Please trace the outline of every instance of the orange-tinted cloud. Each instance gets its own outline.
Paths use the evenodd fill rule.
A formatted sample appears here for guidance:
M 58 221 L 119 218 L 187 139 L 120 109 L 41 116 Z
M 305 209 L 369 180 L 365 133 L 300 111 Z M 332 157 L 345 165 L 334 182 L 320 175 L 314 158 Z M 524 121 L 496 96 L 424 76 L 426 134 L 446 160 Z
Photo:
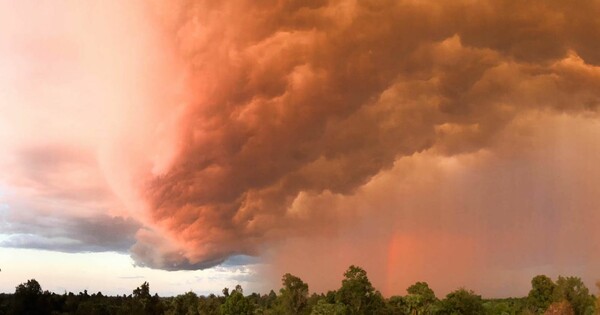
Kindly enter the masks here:
M 500 1 L 443 3 L 424 1 L 341 1 L 294 3 L 271 1 L 257 2 L 235 1 L 220 4 L 184 1 L 155 4 L 155 13 L 187 68 L 188 98 L 178 125 L 179 143 L 176 156 L 163 172 L 149 178 L 142 192 L 153 221 L 172 245 L 170 256 L 179 256 L 168 268 L 193 268 L 224 259 L 231 254 L 257 254 L 273 240 L 323 229 L 319 221 L 320 213 L 299 214 L 289 210 L 303 193 L 350 195 L 380 172 L 390 169 L 396 160 L 435 147 L 439 155 L 454 155 L 483 149 L 509 122 L 531 111 L 553 111 L 573 114 L 595 111 L 598 103 L 599 69 L 591 52 L 581 48 L 590 38 L 583 38 L 576 17 L 586 21 L 587 13 L 599 11 L 596 5 L 574 10 L 556 1 L 515 4 Z M 164 261 L 137 255 L 138 259 L 153 267 L 167 267 Z M 344 214 L 323 214 L 344 222 Z M 140 243 L 135 250 L 149 247 Z
M 595 140 L 600 134 L 600 125 L 595 117 L 574 117 L 566 115 L 530 113 L 513 121 L 491 141 L 486 149 L 454 156 L 439 156 L 434 148 L 422 153 L 398 159 L 392 169 L 380 173 L 350 196 L 325 193 L 301 196 L 296 210 L 336 213 L 343 217 L 351 213 L 355 219 L 342 222 L 321 217 L 321 223 L 334 229 L 322 234 L 313 233 L 277 241 L 267 252 L 268 261 L 272 262 L 265 271 L 266 276 L 273 272 L 272 285 L 277 285 L 278 275 L 287 270 L 302 277 L 318 292 L 338 288 L 344 270 L 350 264 L 359 263 L 366 268 L 374 284 L 386 294 L 404 294 L 406 288 L 417 281 L 427 281 L 440 296 L 463 285 L 489 296 L 527 295 L 532 276 L 544 273 L 554 276 L 561 274 L 573 274 L 583 277 L 590 286 L 598 276 L 596 266 L 600 260 L 598 245 L 600 238 L 594 227 L 598 219 L 598 176 L 600 169 L 593 161 L 600 155 L 600 146 Z

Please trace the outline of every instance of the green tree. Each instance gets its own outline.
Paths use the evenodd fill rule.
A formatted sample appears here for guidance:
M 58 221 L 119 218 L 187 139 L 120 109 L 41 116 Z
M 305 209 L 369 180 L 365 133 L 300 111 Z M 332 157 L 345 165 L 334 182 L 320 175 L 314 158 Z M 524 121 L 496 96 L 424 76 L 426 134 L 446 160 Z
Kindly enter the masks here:
M 575 315 L 575 313 L 572 306 L 568 301 L 564 300 L 561 301 L 552 303 L 544 313 L 546 315 Z
M 430 288 L 426 282 L 417 282 L 409 287 L 407 290 L 408 294 L 404 299 L 409 314 L 418 315 L 427 314 L 429 310 L 437 300 L 434 291 Z
M 318 303 L 314 306 L 312 310 L 311 315 L 343 315 L 347 314 L 347 309 L 345 305 L 338 303 L 329 303 L 323 299 L 318 301 Z
M 352 265 L 344 274 L 344 278 L 342 281 L 342 287 L 336 292 L 336 302 L 346 305 L 348 314 L 354 315 L 361 314 L 378 314 L 385 305 L 380 293 L 376 291 L 368 279 L 366 271 L 359 267 Z
M 595 314 L 595 302 L 594 297 L 590 294 L 588 289 L 579 277 L 565 277 L 559 276 L 556 285 L 554 292 L 554 301 L 558 302 L 565 301 L 570 303 L 576 315 L 591 315 Z
M 483 304 L 485 311 L 486 314 L 491 315 L 508 315 L 515 314 L 511 309 L 509 304 L 505 302 L 488 301 Z
M 222 315 L 249 315 L 253 314 L 254 310 L 254 305 L 243 295 L 243 291 L 241 285 L 237 285 L 235 289 L 231 292 L 230 292 L 225 301 L 220 307 Z
M 487 315 L 529 315 L 534 314 L 532 310 L 526 307 L 527 300 L 526 296 L 525 298 L 514 298 L 492 299 L 488 299 L 483 303 Z
M 484 314 L 485 311 L 483 305 L 483 301 L 481 296 L 477 295 L 472 291 L 462 288 L 448 294 L 442 302 L 442 308 L 441 313 L 451 315 L 475 315 Z
M 299 278 L 288 273 L 286 273 L 282 279 L 282 284 L 283 286 L 280 290 L 281 297 L 280 297 L 283 309 L 286 314 L 302 314 L 306 309 L 308 298 L 308 285 Z
M 34 278 L 17 286 L 14 295 L 13 314 L 28 315 L 49 314 L 50 312 L 48 309 L 41 286 Z
M 141 286 L 134 289 L 130 302 L 125 311 L 131 314 L 141 314 L 146 315 L 163 314 L 164 312 L 163 306 L 158 295 L 156 293 L 153 297 L 150 293 L 150 286 L 148 282 L 144 282 Z
M 169 315 L 198 315 L 199 313 L 198 309 L 199 299 L 195 293 L 190 291 L 182 295 L 176 296 L 172 301 L 169 309 L 166 314 Z
M 402 296 L 391 296 L 387 301 L 387 307 L 390 313 L 393 314 L 407 314 L 409 313 L 408 306 L 407 306 L 405 298 Z
M 207 297 L 201 296 L 198 301 L 198 311 L 200 315 L 209 315 L 220 314 L 220 308 L 221 302 L 220 298 L 219 298 L 213 294 L 211 294 Z
M 133 290 L 133 297 L 137 299 L 150 299 L 151 297 L 149 284 L 148 282 L 144 282 L 141 286 Z M 86 293 L 87 295 L 87 290 Z
M 527 299 L 527 305 L 530 310 L 537 314 L 543 314 L 553 301 L 554 297 L 554 291 L 557 285 L 550 278 L 544 275 L 539 275 L 534 277 L 531 281 L 532 288 L 529 293 Z
M 599 294 L 596 300 L 596 309 L 599 313 L 600 311 L 600 294 Z M 600 281 L 599 281 L 595 283 L 597 284 L 596 285 L 600 293 Z
M 267 308 L 271 308 L 272 307 L 277 303 L 277 298 L 278 300 L 277 294 L 272 290 L 270 290 L 269 294 L 265 296 L 264 302 L 264 306 Z

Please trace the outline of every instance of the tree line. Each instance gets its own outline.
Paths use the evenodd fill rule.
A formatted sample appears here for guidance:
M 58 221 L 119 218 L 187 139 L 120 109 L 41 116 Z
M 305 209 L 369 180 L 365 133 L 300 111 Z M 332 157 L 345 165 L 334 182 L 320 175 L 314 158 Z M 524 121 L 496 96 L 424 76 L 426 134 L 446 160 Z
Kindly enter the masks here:
M 199 315 L 203 314 L 234 315 L 266 314 L 273 315 L 368 315 L 373 314 L 380 315 L 528 315 L 541 314 L 572 315 L 592 315 L 600 313 L 599 300 L 591 294 L 580 278 L 559 276 L 556 282 L 544 275 L 535 276 L 531 281 L 532 287 L 527 297 L 498 299 L 484 299 L 472 291 L 462 288 L 449 293 L 442 299 L 438 298 L 426 282 L 418 282 L 407 288 L 406 294 L 385 298 L 372 285 L 365 270 L 357 266 L 350 266 L 345 273 L 339 289 L 320 294 L 309 294 L 309 285 L 299 278 L 288 273 L 282 277 L 282 286 L 277 293 L 272 290 L 267 294 L 244 294 L 243 288 L 239 285 L 232 289 L 224 288 L 221 295 L 198 296 L 193 291 L 173 297 L 162 297 L 150 294 L 150 284 L 145 282 L 128 295 L 118 296 L 105 296 L 100 292 L 91 294 L 87 292 L 58 294 L 43 290 L 40 284 L 33 279 L 17 286 L 13 294 L 0 294 L 0 315 L 60 315 L 64 314 L 89 315 Z

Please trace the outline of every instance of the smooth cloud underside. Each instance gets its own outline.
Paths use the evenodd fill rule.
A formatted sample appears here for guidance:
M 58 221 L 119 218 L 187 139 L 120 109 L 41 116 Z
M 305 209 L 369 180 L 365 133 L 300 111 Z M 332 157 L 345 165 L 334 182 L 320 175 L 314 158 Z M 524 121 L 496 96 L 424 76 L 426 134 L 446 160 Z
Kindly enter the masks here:
M 5 96 L 16 104 L 1 105 L 15 122 L 4 128 L 0 141 L 10 154 L 0 160 L 0 166 L 13 172 L 1 179 L 10 192 L 5 217 L 18 205 L 14 198 L 29 198 L 34 213 L 85 213 L 85 219 L 105 214 L 107 221 L 130 216 L 137 222 L 119 221 L 114 226 L 136 241 L 129 251 L 139 265 L 170 270 L 208 268 L 237 255 L 260 255 L 283 240 L 332 234 L 375 217 L 404 220 L 400 214 L 412 211 L 396 204 L 413 204 L 422 212 L 443 216 L 444 203 L 417 206 L 428 194 L 407 195 L 402 199 L 374 208 L 376 193 L 358 198 L 378 177 L 392 175 L 401 178 L 409 173 L 393 171 L 407 158 L 426 161 L 457 156 L 481 157 L 481 152 L 509 160 L 510 154 L 530 145 L 527 141 L 501 148 L 496 145 L 501 134 L 527 132 L 513 127 L 515 123 L 541 124 L 536 117 L 586 117 L 594 122 L 600 99 L 600 31 L 600 2 L 592 1 L 574 5 L 559 1 L 299 1 L 155 1 L 151 3 L 99 4 L 92 13 L 86 5 L 76 4 L 78 9 L 39 20 L 68 17 L 62 30 L 68 40 L 44 42 L 44 29 L 14 34 L 15 38 L 39 34 L 21 43 L 17 52 L 2 46 L 2 54 L 14 57 L 31 46 L 54 47 L 53 56 L 20 56 L 33 64 L 23 83 L 13 83 Z M 38 236 L 5 241 L 10 246 L 53 247 L 37 238 L 56 235 L 44 228 L 38 233 L 19 228 L 20 232 Z M 99 234 L 95 240 L 82 239 L 83 244 L 103 246 L 112 236 Z M 50 199 L 60 201 L 58 210 L 39 205 Z M 523 198 L 515 198 L 524 202 L 515 204 L 525 214 L 529 209 Z M 48 80 L 56 86 L 53 94 L 42 88 Z M 489 219 L 493 209 L 472 213 Z M 103 26 L 105 16 L 111 16 L 114 26 Z M 127 242 L 116 242 L 112 249 L 121 251 Z M 543 254 L 537 264 L 552 263 Z M 365 207 L 345 206 L 347 199 Z M 74 232 L 67 225 L 58 236 Z M 40 130 L 32 127 L 40 121 L 47 121 Z M 53 73 L 44 72 L 47 64 L 54 66 Z M 80 105 L 81 94 L 90 102 Z M 477 198 L 477 190 L 464 198 Z M 23 127 L 27 136 L 16 136 Z M 1 80 L 12 83 L 16 76 Z M 436 228 L 444 232 L 444 221 Z M 37 109 L 45 103 L 50 109 Z

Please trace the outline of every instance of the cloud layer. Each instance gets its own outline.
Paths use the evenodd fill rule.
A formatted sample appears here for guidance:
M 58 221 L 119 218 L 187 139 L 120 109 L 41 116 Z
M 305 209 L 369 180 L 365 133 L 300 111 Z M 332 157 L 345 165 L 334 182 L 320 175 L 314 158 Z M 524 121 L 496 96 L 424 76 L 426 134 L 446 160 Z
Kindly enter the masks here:
M 176 157 L 165 171 L 149 179 L 143 195 L 148 202 L 155 223 L 163 227 L 175 243 L 186 249 L 181 259 L 190 262 L 211 262 L 235 253 L 255 254 L 270 240 L 318 228 L 321 214 L 304 208 L 290 213 L 290 207 L 302 193 L 329 193 L 350 195 L 380 172 L 391 168 L 395 160 L 435 147 L 441 155 L 452 155 L 483 149 L 494 136 L 516 117 L 535 110 L 575 113 L 595 111 L 598 103 L 598 68 L 593 65 L 596 56 L 590 51 L 578 48 L 591 40 L 579 33 L 584 25 L 571 25 L 574 15 L 597 11 L 596 6 L 584 11 L 563 10 L 562 4 L 549 2 L 517 6 L 502 2 L 440 4 L 435 2 L 400 2 L 338 1 L 297 4 L 273 1 L 261 3 L 236 1 L 220 4 L 185 2 L 157 5 L 160 16 L 188 69 L 189 94 L 179 126 L 179 144 Z M 155 266 L 161 263 L 151 259 L 148 263 Z M 533 17 L 526 12 L 539 12 Z
M 549 231 L 563 230 L 576 198 L 583 217 L 591 214 L 593 190 L 586 185 L 596 169 L 569 168 L 590 161 L 586 145 L 572 145 L 563 160 L 548 158 L 559 147 L 552 139 L 566 137 L 561 145 L 593 138 L 600 99 L 600 63 L 599 3 L 593 1 L 574 6 L 558 1 L 452 1 L 256 1 L 155 1 L 149 3 L 132 1 L 125 4 L 114 2 L 66 3 L 56 7 L 46 3 L 2 4 L 19 14 L 3 14 L 2 73 L 0 144 L 7 152 L 0 160 L 5 221 L 12 224 L 9 234 L 34 234 L 10 238 L 4 245 L 67 249 L 54 239 L 67 237 L 82 242 L 82 248 L 122 250 L 135 240 L 130 252 L 139 265 L 171 270 L 213 267 L 236 255 L 270 255 L 275 262 L 287 261 L 277 254 L 281 244 L 293 239 L 291 253 L 314 246 L 314 236 L 345 244 L 347 228 L 362 227 L 361 248 L 409 245 L 428 259 L 435 259 L 425 248 L 442 240 L 487 259 L 464 258 L 468 266 L 484 266 L 497 258 L 486 240 L 495 239 L 511 253 L 530 257 L 513 268 L 558 264 L 551 248 L 536 249 Z M 39 233 L 13 222 L 22 214 L 61 219 L 43 228 Z M 542 135 L 557 125 L 557 120 L 568 125 L 580 118 L 591 131 Z M 91 221 L 98 230 L 108 225 L 123 236 L 118 243 L 110 235 L 74 236 Z M 470 174 L 487 174 L 476 179 L 455 179 L 443 165 L 454 160 Z M 447 182 L 462 201 L 446 195 L 431 177 Z M 457 217 L 483 227 L 457 233 Z M 407 183 L 413 188 L 398 197 L 388 192 Z M 525 237 L 523 247 L 511 247 L 511 234 Z M 512 224 L 520 218 L 533 226 L 525 232 Z M 579 186 L 580 196 L 557 193 Z M 498 196 L 489 191 L 494 184 L 504 190 Z M 393 177 L 386 186 L 377 184 L 384 177 Z M 339 254 L 360 261 L 364 256 Z M 32 16 L 26 21 L 13 18 L 20 15 Z M 520 189 L 523 180 L 533 189 Z M 48 26 L 62 20 L 51 32 Z M 315 249 L 315 258 L 325 254 Z M 498 223 L 493 230 L 486 222 Z

